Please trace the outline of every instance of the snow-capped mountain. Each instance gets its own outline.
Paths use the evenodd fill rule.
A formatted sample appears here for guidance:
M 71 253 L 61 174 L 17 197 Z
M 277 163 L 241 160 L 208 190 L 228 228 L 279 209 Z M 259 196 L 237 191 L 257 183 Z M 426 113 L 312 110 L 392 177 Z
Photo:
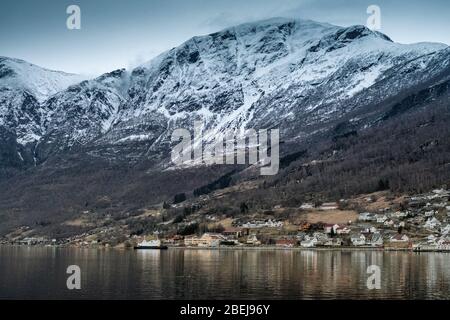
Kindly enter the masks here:
M 279 127 L 284 140 L 293 141 L 327 129 L 327 124 L 350 115 L 352 122 L 368 125 L 378 116 L 368 109 L 409 90 L 449 79 L 450 49 L 444 44 L 426 43 L 407 45 L 395 43 L 385 35 L 362 26 L 341 27 L 310 21 L 278 18 L 235 26 L 210 35 L 195 37 L 131 71 L 117 70 L 94 79 L 75 84 L 77 76 L 44 70 L 21 61 L 4 58 L 0 59 L 0 126 L 15 132 L 17 145 L 32 152 L 28 155 L 39 162 L 52 154 L 82 146 L 91 156 L 113 159 L 137 160 L 166 151 L 172 129 L 179 127 L 191 128 L 194 119 L 204 119 L 207 129 L 213 129 L 210 138 L 228 128 L 264 128 Z
M 78 83 L 85 78 L 81 76 L 57 71 L 48 70 L 29 63 L 22 60 L 0 57 L 0 125 L 9 129 L 17 135 L 17 142 L 24 145 L 30 142 L 37 141 L 45 132 L 42 121 L 48 112 L 42 106 L 45 100 L 73 84 Z
M 161 144 L 168 141 L 167 135 L 175 127 L 192 127 L 192 119 L 204 119 L 208 128 L 213 130 L 210 137 L 227 128 L 260 127 L 279 127 L 285 139 L 304 137 L 318 125 L 343 116 L 347 113 L 370 104 L 375 104 L 444 73 L 449 66 L 450 51 L 447 45 L 428 43 L 403 45 L 392 42 L 387 36 L 360 26 L 345 28 L 315 22 L 284 19 L 272 19 L 267 21 L 245 24 L 205 36 L 193 38 L 132 71 L 128 80 L 127 103 L 121 107 L 112 128 L 95 143 L 106 145 L 133 142 L 135 156 L 148 154 L 148 150 L 158 150 Z M 136 144 L 142 145 L 143 149 L 136 153 Z
M 49 113 L 43 104 L 49 97 L 84 79 L 83 76 L 45 69 L 22 60 L 4 57 L 0 57 L 0 147 L 2 151 L 0 158 L 0 167 L 5 166 L 22 167 L 34 164 L 33 153 L 24 146 L 32 149 L 34 144 L 42 138 L 46 131 L 44 122 Z
M 84 76 L 57 71 L 50 70 L 42 68 L 22 60 L 4 57 L 0 57 L 0 86 L 2 89 L 7 88 L 26 91 L 34 97 L 40 103 L 47 99 L 54 94 L 63 90 L 73 84 L 78 83 L 83 80 L 86 80 Z

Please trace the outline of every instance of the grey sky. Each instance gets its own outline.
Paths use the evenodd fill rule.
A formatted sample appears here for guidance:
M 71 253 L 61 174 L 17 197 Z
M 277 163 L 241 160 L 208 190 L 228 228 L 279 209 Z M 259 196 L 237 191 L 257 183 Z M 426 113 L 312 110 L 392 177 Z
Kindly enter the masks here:
M 210 33 L 235 24 L 278 16 L 304 18 L 345 26 L 356 24 L 365 24 L 368 16 L 366 10 L 369 5 L 374 4 L 380 6 L 382 15 L 382 31 L 398 42 L 407 43 L 425 41 L 450 43 L 450 1 L 446 0 L 250 0 L 130 0 L 126 1 L 100 0 L 0 0 L 0 55 L 20 58 L 48 68 L 78 73 L 97 74 L 124 67 L 131 67 L 149 60 L 157 54 L 181 43 L 193 36 Z M 66 25 L 66 7 L 71 4 L 78 4 L 81 9 L 81 30 L 67 30 Z

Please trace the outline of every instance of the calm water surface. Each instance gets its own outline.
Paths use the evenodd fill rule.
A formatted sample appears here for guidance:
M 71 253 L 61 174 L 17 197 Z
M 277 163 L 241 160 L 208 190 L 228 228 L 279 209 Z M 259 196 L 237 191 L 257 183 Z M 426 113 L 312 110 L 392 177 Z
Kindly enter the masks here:
M 450 299 L 450 254 L 370 251 L 343 251 L 239 250 L 196 250 L 170 249 L 166 251 L 99 250 L 95 249 L 19 247 L 0 246 L 0 299 L 32 298 L 37 299 L 368 299 Z M 68 290 L 66 286 L 67 275 L 66 270 L 69 265 L 79 265 L 82 273 L 81 290 Z M 366 285 L 367 277 L 366 270 L 369 265 L 379 265 L 381 269 L 381 290 L 368 290 Z

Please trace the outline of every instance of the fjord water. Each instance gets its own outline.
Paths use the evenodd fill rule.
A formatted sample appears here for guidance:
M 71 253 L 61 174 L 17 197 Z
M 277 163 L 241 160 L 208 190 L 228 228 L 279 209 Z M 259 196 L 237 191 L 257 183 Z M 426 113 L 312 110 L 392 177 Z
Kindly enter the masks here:
M 148 251 L 89 249 L 45 247 L 24 247 L 0 246 L 0 299 L 7 299 L 450 299 L 450 254 L 440 253 L 424 253 L 342 250 L 336 251 L 256 250 L 212 250 L 172 249 L 165 251 Z M 66 270 L 69 265 L 78 265 L 81 269 L 81 290 L 68 290 L 66 286 L 67 275 Z M 369 265 L 378 265 L 381 269 L 381 290 L 368 290 L 366 283 L 369 276 L 366 272 Z

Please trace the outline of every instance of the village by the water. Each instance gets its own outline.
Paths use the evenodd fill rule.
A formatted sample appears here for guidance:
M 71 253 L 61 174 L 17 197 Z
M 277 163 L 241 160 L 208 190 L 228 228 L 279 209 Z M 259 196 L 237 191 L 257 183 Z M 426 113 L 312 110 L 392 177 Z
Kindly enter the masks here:
M 159 228 L 146 234 L 127 234 L 126 223 L 102 226 L 76 236 L 63 239 L 54 239 L 43 236 L 27 236 L 31 228 L 25 227 L 1 239 L 1 244 L 53 246 L 67 246 L 105 248 L 130 248 L 146 240 L 157 239 L 168 248 L 237 249 L 337 249 L 341 248 L 428 251 L 450 251 L 450 189 L 438 189 L 425 194 L 396 197 L 386 193 L 377 193 L 350 200 L 316 204 L 304 203 L 293 212 L 291 207 L 285 218 L 280 218 L 288 209 L 276 205 L 270 212 L 240 216 L 235 218 L 224 216 L 209 215 L 205 212 L 191 214 L 175 224 L 174 220 L 161 222 Z M 160 212 L 156 210 L 146 214 L 146 218 L 152 215 L 157 216 Z M 190 234 L 185 230 L 197 225 Z M 121 241 L 117 240 L 117 233 L 121 233 Z M 198 229 L 199 224 L 207 227 Z M 197 201 L 211 200 L 203 198 Z M 134 219 L 144 218 L 139 216 Z

